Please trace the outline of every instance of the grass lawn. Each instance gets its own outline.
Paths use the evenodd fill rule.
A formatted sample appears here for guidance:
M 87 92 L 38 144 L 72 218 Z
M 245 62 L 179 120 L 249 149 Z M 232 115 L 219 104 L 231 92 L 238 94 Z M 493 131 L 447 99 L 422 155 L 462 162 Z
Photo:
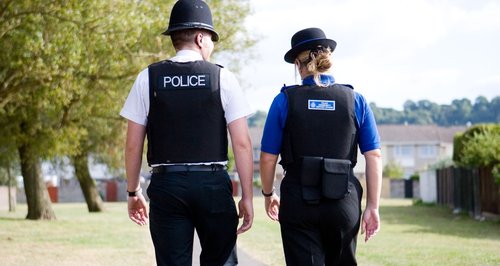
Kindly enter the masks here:
M 52 205 L 57 217 L 57 221 L 31 221 L 23 219 L 27 212 L 26 205 L 18 205 L 15 214 L 0 210 L 0 265 L 154 265 L 154 254 L 148 227 L 138 227 L 129 220 L 126 213 L 126 203 L 105 203 L 106 211 L 102 213 L 88 213 L 84 203 L 68 204 L 59 203 Z M 382 231 L 368 243 L 358 242 L 358 260 L 360 265 L 500 265 L 500 223 L 487 221 L 479 222 L 462 215 L 453 215 L 449 209 L 440 207 L 414 206 L 407 200 L 383 200 L 381 209 L 382 223 Z M 279 228 L 279 224 L 268 219 L 264 212 L 262 198 L 257 197 L 254 204 L 256 216 L 252 230 L 239 237 L 238 246 L 251 256 L 268 265 L 284 265 Z

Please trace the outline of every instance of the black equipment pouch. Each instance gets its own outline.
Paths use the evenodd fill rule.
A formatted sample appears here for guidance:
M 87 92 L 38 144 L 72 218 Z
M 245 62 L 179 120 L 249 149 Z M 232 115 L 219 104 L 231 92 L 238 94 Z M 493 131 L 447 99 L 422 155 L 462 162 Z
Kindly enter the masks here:
M 351 160 L 332 159 L 326 158 L 323 161 L 322 186 L 322 194 L 325 198 L 332 199 L 342 199 L 346 197 L 350 192 L 348 188 L 348 183 L 350 178 L 351 172 Z
M 319 204 L 321 197 L 321 185 L 322 169 L 323 157 L 314 157 L 306 156 L 302 157 L 300 178 L 303 199 L 310 204 Z

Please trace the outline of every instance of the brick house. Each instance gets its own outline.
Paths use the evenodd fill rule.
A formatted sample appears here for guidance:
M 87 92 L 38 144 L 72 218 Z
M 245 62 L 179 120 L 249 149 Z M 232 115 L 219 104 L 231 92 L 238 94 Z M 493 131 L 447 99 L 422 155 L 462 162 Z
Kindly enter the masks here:
M 429 166 L 445 159 L 451 159 L 453 152 L 453 139 L 455 134 L 466 131 L 466 126 L 442 127 L 434 125 L 380 125 L 378 128 L 381 139 L 381 144 L 384 166 L 391 161 L 400 165 L 404 171 L 404 177 L 407 178 L 415 173 L 426 170 Z

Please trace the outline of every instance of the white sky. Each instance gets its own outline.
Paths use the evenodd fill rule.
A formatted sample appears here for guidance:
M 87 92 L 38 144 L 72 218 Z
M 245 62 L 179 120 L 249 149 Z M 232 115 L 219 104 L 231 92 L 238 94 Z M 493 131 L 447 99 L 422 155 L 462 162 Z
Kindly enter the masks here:
M 406 99 L 417 101 L 426 99 L 439 104 L 450 104 L 453 99 L 469 98 L 472 102 L 479 94 L 490 99 L 500 94 L 500 2 L 483 0 L 336 0 L 250 0 L 254 13 L 246 20 L 248 31 L 261 39 L 254 50 L 257 57 L 248 65 L 242 67 L 240 79 L 252 108 L 267 111 L 272 101 L 284 83 L 291 85 L 297 83 L 293 65 L 285 62 L 282 57 L 291 48 L 290 39 L 294 33 L 307 27 L 318 27 L 324 30 L 328 38 L 337 40 L 337 48 L 333 54 L 334 64 L 331 71 L 337 82 L 350 84 L 370 102 L 375 102 L 378 107 L 388 107 L 401 110 Z

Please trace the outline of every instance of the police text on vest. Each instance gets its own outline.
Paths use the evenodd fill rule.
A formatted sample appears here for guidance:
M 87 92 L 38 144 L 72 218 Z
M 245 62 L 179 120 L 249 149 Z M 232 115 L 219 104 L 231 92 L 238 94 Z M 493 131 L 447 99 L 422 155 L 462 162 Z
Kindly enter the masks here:
M 159 88 L 162 89 L 170 89 L 193 88 L 205 88 L 209 86 L 209 74 L 197 74 L 195 75 L 178 75 L 166 76 L 160 77 L 160 81 Z

